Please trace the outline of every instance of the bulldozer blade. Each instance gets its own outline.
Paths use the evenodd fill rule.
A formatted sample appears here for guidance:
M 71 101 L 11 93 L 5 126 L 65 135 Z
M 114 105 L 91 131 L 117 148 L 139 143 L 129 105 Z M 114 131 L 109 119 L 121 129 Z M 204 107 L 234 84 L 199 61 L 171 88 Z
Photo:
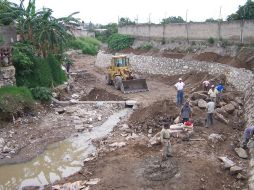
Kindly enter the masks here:
M 131 80 L 128 80 L 122 81 L 121 91 L 124 93 L 132 93 L 148 91 L 148 87 L 146 81 L 146 79 L 135 79 Z

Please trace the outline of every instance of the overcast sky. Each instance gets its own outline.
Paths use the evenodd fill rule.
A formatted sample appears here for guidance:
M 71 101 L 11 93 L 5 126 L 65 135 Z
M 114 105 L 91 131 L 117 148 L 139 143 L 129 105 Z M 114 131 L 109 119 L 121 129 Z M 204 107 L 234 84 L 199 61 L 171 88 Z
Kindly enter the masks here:
M 244 5 L 247 0 L 36 0 L 36 8 L 39 9 L 45 7 L 53 9 L 55 17 L 67 16 L 73 12 L 79 11 L 81 13 L 77 16 L 86 22 L 90 22 L 102 24 L 106 24 L 112 22 L 117 22 L 119 17 L 128 17 L 133 20 L 138 18 L 138 22 L 141 23 L 147 22 L 150 14 L 151 22 L 158 23 L 165 17 L 174 16 L 181 16 L 185 21 L 186 17 L 186 10 L 187 12 L 187 17 L 188 21 L 203 21 L 208 18 L 212 18 L 217 19 L 220 17 L 220 7 L 221 9 L 221 17 L 225 20 L 229 14 L 233 13 L 237 10 L 239 5 Z M 17 3 L 20 0 L 10 0 Z

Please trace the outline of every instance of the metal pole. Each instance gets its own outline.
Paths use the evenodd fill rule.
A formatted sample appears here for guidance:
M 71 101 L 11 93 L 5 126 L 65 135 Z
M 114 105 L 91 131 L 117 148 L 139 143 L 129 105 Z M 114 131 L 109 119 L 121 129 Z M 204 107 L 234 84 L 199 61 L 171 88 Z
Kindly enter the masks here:
M 187 38 L 187 42 L 189 45 L 189 40 L 188 27 L 188 21 L 187 23 L 188 19 L 187 21 L 188 17 L 188 8 L 186 11 L 186 30 Z

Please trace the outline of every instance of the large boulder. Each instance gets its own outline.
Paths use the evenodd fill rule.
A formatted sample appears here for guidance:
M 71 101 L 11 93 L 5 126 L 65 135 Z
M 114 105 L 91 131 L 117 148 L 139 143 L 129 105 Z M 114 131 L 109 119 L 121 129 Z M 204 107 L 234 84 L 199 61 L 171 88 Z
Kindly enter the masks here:
M 247 159 L 248 157 L 246 150 L 245 150 L 242 148 L 236 148 L 234 149 L 237 154 L 240 158 Z
M 152 146 L 157 145 L 161 143 L 160 134 L 160 132 L 158 132 L 155 136 L 150 139 L 149 142 Z
M 195 92 L 191 94 L 190 97 L 193 101 L 194 100 L 205 99 L 203 100 L 207 99 L 208 96 L 204 94 L 201 92 Z
M 229 124 L 229 120 L 228 120 L 221 114 L 217 112 L 215 112 L 214 115 L 215 119 L 216 119 L 221 122 L 227 124 Z
M 222 109 L 226 111 L 227 113 L 232 114 L 234 112 L 235 108 L 236 107 L 232 104 L 230 103 L 226 105 L 221 108 Z
M 207 106 L 207 102 L 205 100 L 201 99 L 199 99 L 198 102 L 198 107 L 202 109 L 205 109 Z

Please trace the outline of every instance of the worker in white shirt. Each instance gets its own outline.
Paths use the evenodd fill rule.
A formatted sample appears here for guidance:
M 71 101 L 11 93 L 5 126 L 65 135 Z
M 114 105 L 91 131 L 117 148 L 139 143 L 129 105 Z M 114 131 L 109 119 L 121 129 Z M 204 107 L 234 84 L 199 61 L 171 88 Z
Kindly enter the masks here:
M 204 91 L 208 91 L 209 89 L 210 82 L 207 80 L 203 81 L 203 83 Z
M 210 90 L 208 91 L 208 95 L 209 95 L 212 101 L 216 103 L 216 98 L 218 93 L 219 93 L 217 89 L 216 89 L 214 85 L 212 85 Z
M 184 97 L 184 88 L 185 84 L 186 83 L 182 82 L 182 78 L 179 78 L 179 82 L 178 82 L 174 85 L 177 91 L 177 105 L 179 106 L 183 105 Z
M 206 109 L 207 113 L 205 123 L 205 127 L 208 127 L 209 125 L 213 125 L 213 115 L 215 108 L 215 103 L 210 99 L 208 99 L 208 101 Z

